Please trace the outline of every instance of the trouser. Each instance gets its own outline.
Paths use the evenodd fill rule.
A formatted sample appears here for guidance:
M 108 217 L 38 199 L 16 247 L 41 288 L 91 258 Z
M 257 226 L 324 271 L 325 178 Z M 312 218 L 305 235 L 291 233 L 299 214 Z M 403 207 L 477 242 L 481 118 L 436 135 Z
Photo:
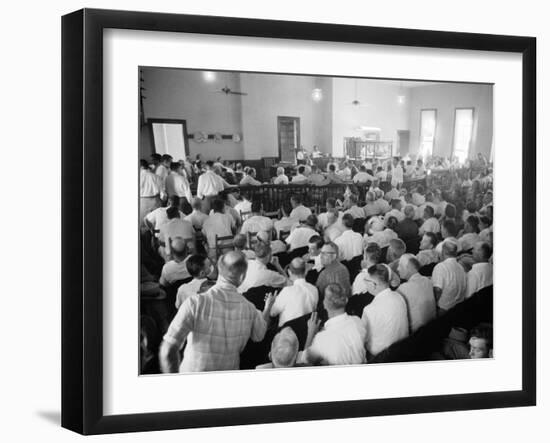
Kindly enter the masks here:
M 147 230 L 147 226 L 145 224 L 144 219 L 146 215 L 155 209 L 161 206 L 161 202 L 158 195 L 151 197 L 140 197 L 139 208 L 139 224 L 141 232 L 145 232 Z

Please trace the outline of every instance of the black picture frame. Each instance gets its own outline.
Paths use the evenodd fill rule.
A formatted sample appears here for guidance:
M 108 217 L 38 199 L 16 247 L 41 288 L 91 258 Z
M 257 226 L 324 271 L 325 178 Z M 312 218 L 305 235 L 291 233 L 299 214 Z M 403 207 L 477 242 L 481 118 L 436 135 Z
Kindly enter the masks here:
M 62 17 L 62 352 L 62 426 L 83 434 L 93 434 L 327 419 L 536 405 L 536 137 L 536 38 L 525 37 L 370 27 L 207 16 L 83 9 Z M 522 389 L 514 391 L 282 405 L 106 416 L 103 411 L 102 339 L 102 263 L 102 212 L 103 173 L 102 122 L 103 30 L 108 28 L 307 40 L 508 52 L 522 54 L 522 126 L 523 130 L 522 151 L 523 171 L 530 171 L 522 176 L 523 209 L 522 306 Z

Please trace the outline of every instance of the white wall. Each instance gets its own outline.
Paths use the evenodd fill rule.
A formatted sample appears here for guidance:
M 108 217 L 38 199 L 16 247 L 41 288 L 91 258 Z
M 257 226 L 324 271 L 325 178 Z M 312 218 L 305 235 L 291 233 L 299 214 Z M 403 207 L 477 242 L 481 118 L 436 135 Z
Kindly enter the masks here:
M 402 104 L 398 103 L 397 97 L 403 90 L 406 95 L 406 89 L 401 90 L 398 82 L 390 82 L 365 79 L 357 79 L 357 98 L 355 94 L 355 81 L 347 78 L 335 78 L 333 82 L 334 97 L 333 102 L 333 132 L 332 136 L 333 152 L 334 156 L 343 156 L 344 137 L 360 137 L 364 135 L 363 131 L 356 129 L 361 126 L 377 127 L 381 129 L 380 136 L 380 141 L 393 141 L 395 147 L 397 140 L 397 130 L 408 129 L 408 99 Z M 350 105 L 356 98 L 367 107 Z
M 211 83 L 205 82 L 200 71 L 173 69 L 143 68 L 143 74 L 145 91 L 144 110 L 145 118 L 162 118 L 186 120 L 188 133 L 192 134 L 197 131 L 202 131 L 208 134 L 220 133 L 224 135 L 236 133 L 242 134 L 242 125 L 240 96 L 214 92 L 227 84 L 232 89 L 237 91 L 240 87 L 238 74 L 217 72 L 215 82 Z M 223 140 L 221 144 L 210 140 L 204 143 L 198 143 L 190 138 L 189 143 L 190 156 L 194 157 L 197 153 L 201 153 L 205 159 L 213 159 L 220 155 L 226 159 L 243 159 L 243 143 L 236 143 L 231 140 Z M 147 154 L 146 149 L 152 152 L 149 142 L 149 136 L 142 138 L 142 153 Z
M 411 131 L 411 153 L 418 153 L 420 137 L 420 111 L 424 109 L 433 108 L 437 109 L 436 133 L 433 155 L 449 157 L 452 153 L 454 127 L 455 109 L 463 107 L 474 107 L 474 122 L 472 143 L 470 151 L 470 157 L 474 157 L 479 151 L 489 158 L 491 150 L 493 127 L 493 87 L 489 85 L 463 84 L 432 85 L 410 88 L 409 124 Z

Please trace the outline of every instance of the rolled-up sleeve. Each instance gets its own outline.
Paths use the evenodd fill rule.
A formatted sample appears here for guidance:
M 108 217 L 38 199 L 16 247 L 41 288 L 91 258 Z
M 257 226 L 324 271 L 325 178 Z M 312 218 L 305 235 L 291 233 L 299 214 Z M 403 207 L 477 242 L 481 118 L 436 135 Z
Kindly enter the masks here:
M 251 336 L 251 340 L 255 342 L 259 342 L 264 338 L 267 328 L 267 324 L 259 310 L 255 309 L 255 315 L 252 327 Z
M 184 342 L 188 334 L 193 330 L 196 310 L 197 296 L 191 296 L 181 305 L 176 315 L 169 326 L 167 331 L 164 336 L 163 340 L 178 347 L 179 348 Z

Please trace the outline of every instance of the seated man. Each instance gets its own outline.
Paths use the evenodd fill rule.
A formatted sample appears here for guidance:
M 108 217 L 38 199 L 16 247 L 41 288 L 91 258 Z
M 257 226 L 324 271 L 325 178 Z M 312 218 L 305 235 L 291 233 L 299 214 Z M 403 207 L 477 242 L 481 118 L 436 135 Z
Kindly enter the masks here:
M 195 234 L 194 229 L 191 223 L 184 219 L 180 218 L 180 212 L 178 208 L 174 207 L 169 207 L 166 212 L 168 221 L 160 227 L 159 236 L 160 247 L 159 248 L 159 254 L 167 261 L 169 260 L 171 252 L 170 247 L 170 239 L 180 237 L 187 241 L 193 241 Z
M 188 273 L 193 279 L 189 282 L 182 285 L 178 288 L 175 304 L 176 309 L 178 309 L 184 301 L 192 295 L 204 292 L 201 287 L 206 287 L 205 283 L 208 281 L 208 277 L 213 271 L 213 267 L 210 261 L 206 256 L 198 255 L 192 255 L 186 261 L 186 265 Z
M 470 338 L 469 342 L 470 348 L 469 356 L 471 359 L 486 358 L 492 357 L 493 339 L 492 326 L 488 324 L 481 324 L 470 331 Z
M 273 184 L 280 185 L 285 185 L 289 183 L 289 178 L 285 175 L 285 171 L 283 167 L 278 167 L 276 172 L 276 176 L 273 180 Z
M 399 265 L 398 270 L 400 278 L 406 281 L 398 287 L 397 291 L 404 297 L 407 302 L 409 320 L 410 332 L 413 333 L 421 327 L 436 318 L 436 306 L 433 294 L 433 285 L 429 278 L 419 274 L 420 264 L 412 254 L 403 254 L 399 260 Z
M 261 215 L 261 202 L 262 201 L 258 200 L 253 201 L 251 206 L 252 214 L 248 219 L 244 221 L 242 226 L 240 232 L 245 235 L 250 232 L 258 234 L 258 233 L 263 232 L 267 233 L 269 238 L 272 238 L 273 223 L 272 219 Z
M 317 318 L 317 314 L 314 313 L 308 322 L 308 334 L 304 351 L 300 360 L 305 363 L 314 364 L 318 362 L 328 365 L 342 365 L 361 364 L 366 362 L 365 344 L 366 336 L 366 330 L 361 320 L 355 316 L 346 315 L 345 309 L 347 302 L 347 292 L 337 284 L 333 283 L 326 287 L 323 303 L 329 319 L 324 324 L 323 329 L 319 332 L 320 322 Z
M 354 258 L 362 255 L 363 251 L 362 242 L 363 238 L 362 235 L 352 230 L 354 219 L 352 215 L 347 213 L 343 217 L 343 222 L 344 230 L 341 235 L 335 238 L 334 243 L 338 246 L 339 252 L 339 260 L 351 261 Z
M 275 335 L 271 344 L 271 349 L 269 355 L 271 362 L 257 366 L 256 369 L 286 368 L 295 366 L 299 351 L 299 342 L 297 337 L 293 330 L 289 327 L 285 327 Z
M 387 222 L 391 216 L 396 218 L 398 222 L 404 220 L 405 216 L 401 210 L 402 202 L 401 200 L 396 198 L 391 200 L 391 207 L 392 209 L 385 214 L 384 219 L 386 225 L 388 224 Z
M 396 232 L 399 238 L 405 242 L 409 241 L 418 237 L 419 231 L 417 223 L 414 220 L 416 212 L 414 206 L 408 204 L 404 209 L 405 218 L 399 222 L 396 228 Z
M 256 176 L 256 170 L 253 168 L 248 168 L 246 171 L 246 175 L 242 178 L 239 184 L 242 186 L 250 185 L 253 186 L 258 186 L 262 183 L 255 179 Z
M 364 258 L 362 264 L 362 269 L 355 279 L 352 286 L 352 295 L 348 301 L 346 312 L 351 315 L 355 315 L 361 318 L 364 308 L 374 299 L 374 295 L 369 292 L 370 284 L 368 270 L 371 266 L 375 265 L 381 262 L 381 248 L 375 243 L 369 243 L 364 251 Z
M 319 234 L 315 229 L 317 223 L 317 219 L 315 215 L 309 215 L 304 224 L 299 226 L 294 229 L 286 239 L 286 242 L 289 246 L 289 251 L 293 251 L 293 250 L 308 246 L 309 241 L 311 237 Z
M 470 297 L 475 293 L 484 288 L 493 284 L 493 265 L 489 261 L 492 255 L 492 249 L 489 243 L 483 242 L 477 242 L 473 249 L 473 258 L 475 262 L 472 267 L 472 268 L 467 274 L 467 285 L 466 298 Z
M 280 266 L 276 257 L 272 257 L 271 247 L 268 243 L 258 242 L 255 246 L 254 250 L 256 258 L 248 262 L 248 268 L 244 279 L 238 288 L 241 293 L 245 293 L 252 288 L 263 286 L 275 288 L 281 288 L 287 284 L 287 279 L 284 274 L 283 270 Z M 270 262 L 276 267 L 277 271 L 272 271 L 266 267 Z
M 368 191 L 366 194 L 366 204 L 363 208 L 365 218 L 369 218 L 376 215 L 380 214 L 380 209 L 378 205 L 376 205 L 375 200 L 376 199 L 375 194 L 373 191 Z
M 456 244 L 458 253 L 458 244 L 456 236 L 457 234 L 457 230 L 455 222 L 452 220 L 445 220 L 441 225 L 441 233 L 443 240 L 435 247 L 436 251 L 439 255 L 439 257 L 442 257 L 442 245 L 448 241 L 452 241 Z
M 327 225 L 324 230 L 323 235 L 325 242 L 331 242 L 343 234 L 344 228 L 343 223 L 340 222 L 339 218 L 339 214 L 337 209 L 331 209 L 326 212 L 326 217 Z
M 432 206 L 426 205 L 424 209 L 423 215 L 424 221 L 419 230 L 419 235 L 423 235 L 428 232 L 436 234 L 440 232 L 440 224 L 438 220 L 435 216 L 434 210 Z
M 151 232 L 154 232 L 156 237 L 158 237 L 160 228 L 162 225 L 168 222 L 167 210 L 171 207 L 180 208 L 180 199 L 177 195 L 173 195 L 173 196 L 169 198 L 167 207 L 160 207 L 155 209 L 147 214 L 144 219 L 144 224 L 148 227 Z M 185 218 L 185 214 L 180 211 L 179 214 L 181 219 Z
M 435 248 L 438 242 L 435 234 L 431 232 L 426 232 L 423 236 L 420 245 L 420 250 L 416 256 L 416 258 L 419 262 L 421 267 L 434 263 L 439 263 L 439 254 L 436 252 Z
M 162 269 L 159 284 L 166 287 L 177 281 L 185 279 L 190 276 L 188 272 L 186 262 L 188 257 L 187 252 L 187 241 L 180 237 L 171 238 L 171 255 L 172 259 L 166 262 Z
M 314 165 L 311 167 L 312 171 L 311 175 L 309 177 L 309 182 L 314 185 L 317 186 L 323 186 L 329 183 L 329 180 L 322 174 L 317 165 Z
M 305 174 L 305 167 L 304 165 L 300 165 L 297 169 L 297 174 L 293 177 L 292 178 L 291 182 L 294 184 L 301 184 L 308 183 L 309 179 L 308 178 Z
M 204 221 L 202 231 L 207 240 L 208 245 L 210 249 L 210 255 L 215 253 L 216 241 L 216 236 L 220 237 L 229 236 L 234 233 L 234 222 L 232 217 L 224 212 L 224 202 L 220 199 L 213 199 L 212 206 L 213 213 Z
M 402 296 L 390 289 L 390 282 L 392 278 L 392 272 L 388 265 L 379 264 L 370 267 L 368 270 L 370 287 L 369 290 L 375 297 L 373 301 L 365 307 L 362 315 L 362 319 L 366 327 L 367 333 L 366 349 L 370 355 L 376 355 L 394 343 L 407 337 L 409 332 L 406 303 Z
M 458 249 L 457 241 L 444 241 L 442 247 L 442 261 L 435 266 L 433 271 L 432 278 L 434 289 L 434 295 L 437 303 L 438 315 L 442 315 L 457 304 L 463 301 L 465 297 L 467 289 L 467 277 L 463 267 L 458 263 L 456 258 Z
M 353 178 L 353 182 L 355 183 L 359 183 L 364 184 L 370 181 L 371 183 L 375 179 L 372 175 L 367 172 L 367 167 L 366 169 L 365 165 L 361 165 L 359 169 L 359 171 Z
M 462 232 L 458 237 L 459 252 L 467 252 L 472 251 L 473 247 L 479 240 L 479 217 L 471 215 L 467 219 L 464 225 L 464 228 Z
M 352 219 L 359 218 L 365 218 L 365 216 L 363 208 L 359 207 L 358 204 L 358 199 L 356 195 L 355 194 L 351 194 L 347 200 L 347 208 L 344 212 L 344 214 L 349 214 L 354 218 Z
M 367 230 L 363 237 L 363 246 L 366 247 L 370 243 L 376 243 L 382 248 L 388 247 L 392 239 L 397 239 L 397 233 L 390 228 L 385 226 L 384 221 L 379 217 L 375 216 L 370 219 L 366 224 Z
M 299 221 L 289 216 L 291 212 L 292 208 L 288 202 L 282 202 L 280 209 L 280 214 L 281 216 L 279 220 L 274 221 L 275 234 L 278 239 L 281 231 L 291 231 L 299 225 Z
M 319 223 L 319 227 L 324 230 L 331 224 L 328 221 L 328 214 L 332 209 L 336 209 L 336 199 L 334 198 L 328 198 L 325 205 L 326 211 L 319 214 L 318 219 Z M 337 219 L 340 219 L 343 214 L 339 214 Z
M 199 198 L 192 199 L 192 213 L 184 217 L 184 219 L 192 223 L 193 226 L 197 231 L 201 230 L 205 220 L 208 218 L 208 215 L 202 212 L 202 202 Z
M 247 271 L 247 262 L 243 254 L 233 251 L 223 255 L 218 262 L 219 276 L 216 285 L 203 294 L 192 295 L 181 306 L 163 338 L 159 353 L 160 366 L 163 373 L 233 370 L 239 369 L 240 355 L 249 339 L 258 343 L 264 338 L 273 300 L 273 296 L 267 295 L 263 314 L 259 311 L 238 292 L 237 288 L 243 281 Z M 181 363 L 180 360 L 180 349 L 188 338 Z
M 279 316 L 279 328 L 289 321 L 303 316 L 312 312 L 316 309 L 318 300 L 318 291 L 316 287 L 305 280 L 306 268 L 305 261 L 301 258 L 294 258 L 291 262 L 288 268 L 289 279 L 293 285 L 283 288 L 276 298 L 271 310 L 271 317 Z
M 297 220 L 301 222 L 305 221 L 308 216 L 312 215 L 311 210 L 303 205 L 301 196 L 297 194 L 293 194 L 290 198 L 290 202 L 293 209 L 290 214 L 290 217 Z

